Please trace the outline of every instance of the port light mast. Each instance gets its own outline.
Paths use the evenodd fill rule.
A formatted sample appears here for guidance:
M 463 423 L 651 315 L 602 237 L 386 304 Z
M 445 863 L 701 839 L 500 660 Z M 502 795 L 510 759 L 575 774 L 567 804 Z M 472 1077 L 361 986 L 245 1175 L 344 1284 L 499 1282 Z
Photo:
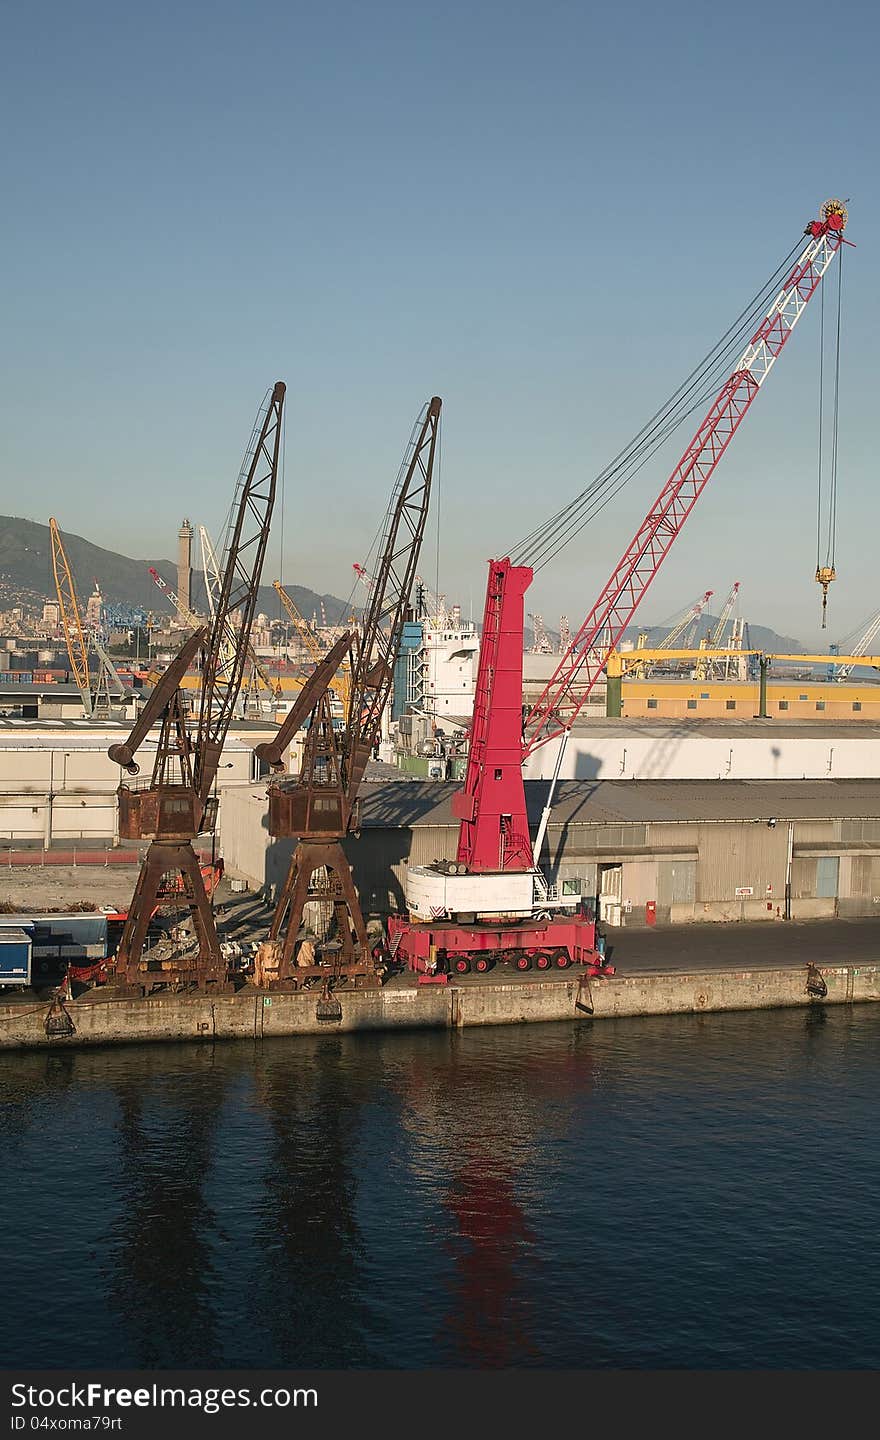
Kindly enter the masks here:
M 453 810 L 461 822 L 457 861 L 468 871 L 517 870 L 536 866 L 552 800 L 549 796 L 534 847 L 530 844 L 521 764 L 539 748 L 555 740 L 559 745 L 555 776 L 560 772 L 564 744 L 572 727 L 683 526 L 843 242 L 847 207 L 830 199 L 804 230 L 807 240 L 742 355 L 722 385 L 703 420 L 577 632 L 544 689 L 520 727 L 523 599 L 534 575 L 532 564 L 512 564 L 509 558 L 491 561 L 468 768 L 464 788 L 453 800 Z M 548 526 L 535 533 L 540 564 L 548 559 Z M 574 532 L 571 506 L 563 515 L 569 539 Z

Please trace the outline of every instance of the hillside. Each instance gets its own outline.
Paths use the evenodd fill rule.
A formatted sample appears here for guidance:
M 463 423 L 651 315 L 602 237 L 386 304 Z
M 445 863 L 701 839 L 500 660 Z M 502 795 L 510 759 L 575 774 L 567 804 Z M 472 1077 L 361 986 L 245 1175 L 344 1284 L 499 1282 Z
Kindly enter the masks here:
M 771 653 L 804 653 L 804 647 L 801 642 L 789 636 L 782 635 L 771 628 L 757 624 L 747 623 L 744 648 L 762 650 Z M 646 627 L 648 647 L 656 647 L 662 644 L 668 629 L 664 626 Z M 707 614 L 701 620 L 696 643 L 713 629 L 719 618 Z M 640 626 L 629 626 L 623 637 L 635 643 L 640 632 Z
M 782 635 L 770 628 L 757 624 L 747 624 L 745 648 L 765 651 L 769 653 L 796 654 L 804 653 L 804 645 L 790 636 Z M 660 647 L 668 631 L 666 626 L 647 626 L 645 630 L 648 648 Z M 719 617 L 705 616 L 701 624 L 697 641 L 715 626 Z M 627 627 L 623 637 L 624 641 L 635 644 L 643 628 L 636 625 Z M 558 632 L 547 627 L 546 632 L 554 647 L 554 652 L 558 650 L 559 638 Z M 526 625 L 524 633 L 526 651 L 533 643 L 533 630 Z
M 80 601 L 83 606 L 97 579 L 107 603 L 127 603 L 161 615 L 171 613 L 172 606 L 147 572 L 151 565 L 173 589 L 176 585 L 176 564 L 167 560 L 137 560 L 100 547 L 69 530 L 62 531 L 64 545 Z M 0 609 L 19 600 L 37 601 L 55 598 L 49 526 L 16 517 L 0 516 Z M 335 623 L 343 613 L 345 601 L 331 595 L 320 595 L 306 587 L 288 584 L 284 585 L 307 620 L 316 612 L 320 618 L 322 600 L 330 623 Z M 260 587 L 257 610 L 275 619 L 282 613 L 278 597 L 271 584 Z M 193 570 L 193 606 L 203 611 L 207 604 L 203 572 Z

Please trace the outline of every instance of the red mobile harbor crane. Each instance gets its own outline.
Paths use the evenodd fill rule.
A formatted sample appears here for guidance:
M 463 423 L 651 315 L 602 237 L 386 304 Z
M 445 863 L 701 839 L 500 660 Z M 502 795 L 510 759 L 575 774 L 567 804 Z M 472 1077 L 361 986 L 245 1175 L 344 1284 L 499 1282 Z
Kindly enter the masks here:
M 389 928 L 396 954 L 416 971 L 441 974 L 488 970 L 500 958 L 523 970 L 584 964 L 593 975 L 603 972 L 603 956 L 597 952 L 595 922 L 579 912 L 580 902 L 558 894 L 538 866 L 555 787 L 570 730 L 668 552 L 841 244 L 848 214 L 842 202 L 829 199 L 803 233 L 808 237 L 753 337 L 721 387 L 703 421 L 530 712 L 522 720 L 522 672 L 524 597 L 533 577 L 533 566 L 504 559 L 490 561 L 467 774 L 464 787 L 453 799 L 453 812 L 461 823 L 456 861 L 408 868 L 406 894 L 409 919 L 392 917 Z M 521 765 L 539 746 L 558 741 L 553 779 L 534 842 L 530 838 Z M 582 524 L 572 505 L 538 531 L 537 557 L 546 559 L 552 527 L 572 535 Z M 670 411 L 658 421 L 660 428 L 670 420 Z

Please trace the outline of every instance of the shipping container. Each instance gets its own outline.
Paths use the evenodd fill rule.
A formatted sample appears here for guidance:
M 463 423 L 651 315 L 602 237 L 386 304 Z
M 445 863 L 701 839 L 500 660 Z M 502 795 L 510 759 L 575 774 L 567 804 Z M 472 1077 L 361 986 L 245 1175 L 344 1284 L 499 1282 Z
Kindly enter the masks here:
M 28 986 L 31 982 L 31 965 L 32 943 L 30 934 L 20 926 L 0 925 L 0 986 Z

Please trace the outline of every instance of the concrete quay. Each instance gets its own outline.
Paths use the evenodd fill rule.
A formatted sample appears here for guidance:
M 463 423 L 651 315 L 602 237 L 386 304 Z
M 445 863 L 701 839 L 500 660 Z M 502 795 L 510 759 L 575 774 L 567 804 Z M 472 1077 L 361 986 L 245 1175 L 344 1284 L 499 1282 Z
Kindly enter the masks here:
M 318 989 L 289 994 L 261 991 L 248 984 L 235 993 L 216 995 L 164 994 L 141 998 L 115 998 L 106 990 L 90 990 L 63 1006 L 73 1028 L 69 1033 L 46 1033 L 51 1000 L 24 994 L 0 1003 L 0 1050 L 201 1040 L 251 1040 L 323 1033 L 578 1021 L 880 1001 L 880 964 L 875 964 L 877 921 L 784 926 L 768 934 L 766 925 L 730 927 L 719 945 L 718 927 L 687 928 L 687 941 L 675 948 L 672 934 L 619 936 L 620 971 L 612 977 L 589 981 L 573 971 L 538 977 L 497 970 L 444 985 L 418 985 L 411 975 L 396 975 L 378 990 L 335 990 L 343 1014 L 338 1021 L 317 1019 Z M 806 989 L 809 960 L 815 964 L 828 992 L 819 1000 Z

